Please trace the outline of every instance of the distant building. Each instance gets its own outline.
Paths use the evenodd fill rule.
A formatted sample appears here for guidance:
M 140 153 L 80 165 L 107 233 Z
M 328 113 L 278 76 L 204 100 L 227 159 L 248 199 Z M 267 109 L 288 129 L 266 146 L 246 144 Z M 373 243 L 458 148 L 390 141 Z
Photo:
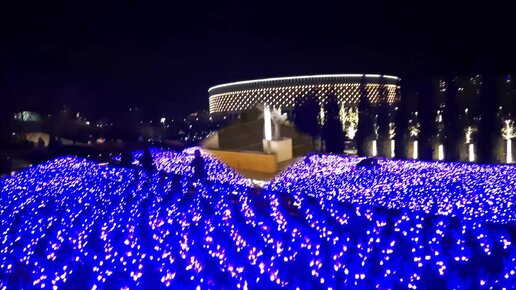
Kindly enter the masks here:
M 396 90 L 399 86 L 400 78 L 393 76 L 370 74 L 335 74 L 333 75 L 320 75 L 273 78 L 245 81 L 223 84 L 212 87 L 208 90 L 210 114 L 221 115 L 237 114 L 245 110 L 253 108 L 258 104 L 265 103 L 274 108 L 279 108 L 283 111 L 291 111 L 295 104 L 296 98 L 310 94 L 315 94 L 321 102 L 329 93 L 337 96 L 340 105 L 347 107 L 357 107 L 359 98 L 359 88 L 363 77 L 365 76 L 366 86 L 371 103 L 379 103 L 379 88 L 382 78 L 388 91 L 388 100 L 391 104 L 396 101 Z
M 14 120 L 18 121 L 27 122 L 37 122 L 41 121 L 41 117 L 38 113 L 29 111 L 22 111 L 15 114 L 14 115 Z

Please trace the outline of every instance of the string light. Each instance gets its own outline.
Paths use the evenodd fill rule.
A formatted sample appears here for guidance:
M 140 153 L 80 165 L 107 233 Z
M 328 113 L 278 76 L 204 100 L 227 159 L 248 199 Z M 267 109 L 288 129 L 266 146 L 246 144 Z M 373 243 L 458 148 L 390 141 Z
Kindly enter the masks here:
M 505 165 L 483 165 L 379 159 L 379 167 L 372 169 L 355 167 L 361 159 L 331 155 L 313 155 L 295 163 L 258 192 L 251 183 L 203 152 L 211 182 L 191 182 L 192 148 L 182 152 L 151 150 L 158 172 L 151 174 L 142 170 L 99 165 L 90 161 L 73 157 L 59 158 L 17 173 L 12 177 L 0 179 L 0 289 L 21 288 L 65 288 L 76 285 L 97 289 L 161 288 L 194 289 L 228 288 L 232 289 L 285 288 L 295 289 L 342 288 L 380 289 L 433 287 L 438 288 L 478 287 L 511 288 L 515 280 L 516 250 L 511 241 L 510 223 L 516 221 L 514 207 L 516 187 L 511 181 L 516 177 L 516 167 Z M 176 179 L 161 172 L 178 174 Z M 474 273 L 463 269 L 478 269 Z
M 470 162 L 474 162 L 475 160 L 475 156 L 474 145 L 473 143 L 469 143 L 468 146 L 468 152 L 469 160 Z
M 506 163 L 511 163 L 513 162 L 512 153 L 512 138 L 516 138 L 516 131 L 514 127 L 514 121 L 512 120 L 505 120 L 505 125 L 502 129 L 502 135 L 505 140 L 506 138 Z
M 277 78 L 247 81 L 224 84 L 212 87 L 208 91 L 210 95 L 209 100 L 210 113 L 220 113 L 241 111 L 252 108 L 259 103 L 266 103 L 273 108 L 279 107 L 284 108 L 294 108 L 296 97 L 306 95 L 315 91 L 321 102 L 323 97 L 329 94 L 335 94 L 341 104 L 345 103 L 352 107 L 357 105 L 360 93 L 359 90 L 362 75 L 358 74 L 343 74 L 341 75 L 323 75 Z M 379 102 L 380 75 L 373 75 L 367 74 L 365 76 L 367 80 L 366 89 L 368 93 L 371 103 L 375 104 Z M 391 104 L 395 101 L 399 78 L 391 76 L 383 76 L 386 82 L 385 86 L 388 92 L 388 100 Z

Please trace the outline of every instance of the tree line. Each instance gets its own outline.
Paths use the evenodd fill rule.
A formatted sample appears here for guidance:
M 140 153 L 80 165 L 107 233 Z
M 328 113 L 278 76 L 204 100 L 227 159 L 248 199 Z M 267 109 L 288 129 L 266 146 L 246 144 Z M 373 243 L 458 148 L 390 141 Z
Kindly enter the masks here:
M 512 129 L 516 114 L 516 90 L 509 76 L 500 77 L 492 73 L 485 73 L 480 76 L 466 77 L 447 76 L 443 78 L 421 78 L 415 86 L 414 94 L 402 93 L 399 84 L 396 89 L 394 103 L 389 102 L 389 94 L 384 77 L 380 78 L 378 91 L 379 101 L 372 105 L 365 75 L 359 84 L 358 121 L 353 140 L 347 140 L 353 144 L 358 156 L 370 156 L 393 157 L 401 159 L 414 158 L 425 160 L 465 161 L 468 151 L 468 146 L 473 146 L 475 161 L 481 163 L 496 163 L 504 160 L 501 156 L 507 154 L 504 139 L 512 139 L 514 133 Z M 320 140 L 319 150 L 330 153 L 343 153 L 346 136 L 339 113 L 342 107 L 335 94 L 330 93 L 326 96 L 320 96 L 314 91 L 297 98 L 293 112 L 294 124 L 298 130 L 311 136 L 314 145 Z M 321 119 L 321 106 L 325 117 Z M 471 83 L 464 86 L 464 79 Z

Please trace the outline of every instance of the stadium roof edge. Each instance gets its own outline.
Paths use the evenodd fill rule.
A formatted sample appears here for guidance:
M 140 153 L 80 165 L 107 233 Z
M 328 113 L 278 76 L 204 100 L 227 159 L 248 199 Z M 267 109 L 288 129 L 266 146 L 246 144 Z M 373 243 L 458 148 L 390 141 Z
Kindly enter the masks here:
M 391 79 L 399 81 L 402 80 L 398 77 L 389 75 L 371 74 L 327 74 L 323 75 L 310 75 L 300 76 L 280 77 L 260 79 L 248 80 L 222 84 L 211 87 L 208 89 L 208 93 L 215 89 L 236 85 L 240 85 L 247 84 L 264 82 L 271 81 L 289 80 L 298 79 L 314 78 L 343 77 L 363 77 L 361 76 L 370 77 L 379 77 L 383 76 L 385 78 Z

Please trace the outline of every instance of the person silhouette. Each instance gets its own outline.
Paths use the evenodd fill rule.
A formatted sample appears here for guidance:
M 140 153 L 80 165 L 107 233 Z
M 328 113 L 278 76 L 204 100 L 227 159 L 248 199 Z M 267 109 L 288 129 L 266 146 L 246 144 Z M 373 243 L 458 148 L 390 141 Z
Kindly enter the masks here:
M 43 150 L 45 146 L 45 143 L 42 137 L 40 137 L 38 138 L 37 147 L 38 149 Z
M 152 176 L 156 171 L 156 164 L 154 164 L 154 160 L 150 151 L 149 148 L 145 148 L 144 150 L 143 148 L 143 154 L 141 158 L 139 159 L 141 167 L 144 170 L 139 173 L 144 173 L 144 175 L 147 175 L 147 180 L 148 182 L 152 180 Z M 135 177 L 138 178 L 138 176 Z
M 206 178 L 205 165 L 205 161 L 203 157 L 202 158 L 201 153 L 199 149 L 194 150 L 194 158 L 190 164 L 191 167 L 193 167 L 194 177 L 194 179 L 199 180 L 203 180 Z
M 120 166 L 128 168 L 131 168 L 133 164 L 132 165 L 133 159 L 133 158 L 132 154 L 128 151 L 123 151 L 121 155 Z
M 156 169 L 152 155 L 148 147 L 143 150 L 143 154 L 139 161 L 143 169 L 147 171 L 152 174 Z

